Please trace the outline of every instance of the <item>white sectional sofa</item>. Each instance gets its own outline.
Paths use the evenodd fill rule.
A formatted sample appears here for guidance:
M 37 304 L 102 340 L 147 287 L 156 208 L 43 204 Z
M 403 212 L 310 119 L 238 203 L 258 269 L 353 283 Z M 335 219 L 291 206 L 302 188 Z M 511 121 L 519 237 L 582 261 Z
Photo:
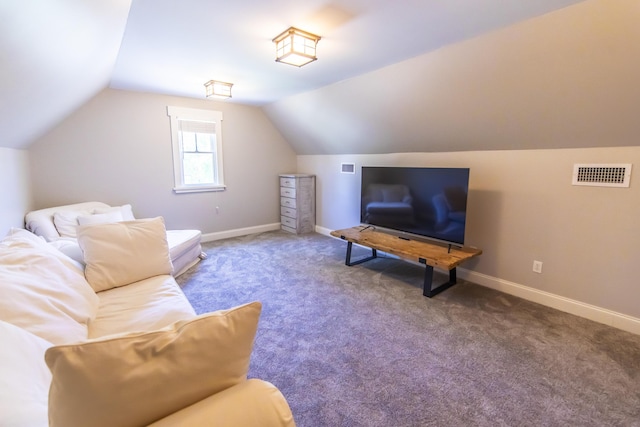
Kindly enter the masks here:
M 103 222 L 126 221 L 135 219 L 132 208 L 129 204 L 114 207 L 104 203 L 92 201 L 48 208 L 32 211 L 25 215 L 25 227 L 37 235 L 44 237 L 48 242 L 55 242 L 56 247 L 78 261 L 83 263 L 82 256 L 76 241 L 76 227 L 81 224 L 92 224 Z M 201 231 L 189 229 L 181 230 L 167 230 L 167 238 L 170 250 L 174 277 L 178 276 L 194 265 L 205 256 L 201 248 Z
M 198 316 L 171 274 L 171 265 L 163 219 L 158 218 L 78 227 L 77 240 L 85 255 L 85 268 L 34 233 L 14 228 L 0 243 L 0 425 L 13 427 L 100 426 L 294 426 L 293 416 L 284 397 L 274 385 L 259 379 L 247 379 L 248 366 L 261 308 L 258 302 Z

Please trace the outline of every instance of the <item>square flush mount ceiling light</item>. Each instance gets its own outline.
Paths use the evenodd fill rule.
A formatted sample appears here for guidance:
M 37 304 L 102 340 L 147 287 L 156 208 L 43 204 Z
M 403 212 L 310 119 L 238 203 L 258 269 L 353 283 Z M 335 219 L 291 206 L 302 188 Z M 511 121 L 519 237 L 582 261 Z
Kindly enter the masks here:
M 276 45 L 276 61 L 300 67 L 317 59 L 316 54 L 316 46 L 321 37 L 298 29 L 291 27 L 273 39 L 273 41 Z
M 232 83 L 223 82 L 214 80 L 211 80 L 205 83 L 206 93 L 206 97 L 209 98 L 227 99 L 232 97 L 231 93 Z

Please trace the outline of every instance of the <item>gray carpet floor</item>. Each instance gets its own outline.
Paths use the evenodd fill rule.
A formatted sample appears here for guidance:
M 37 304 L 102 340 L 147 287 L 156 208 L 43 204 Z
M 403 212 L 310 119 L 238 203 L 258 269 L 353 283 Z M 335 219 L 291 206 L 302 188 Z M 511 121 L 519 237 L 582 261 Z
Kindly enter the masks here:
M 577 317 L 461 280 L 459 284 L 431 299 L 422 296 L 423 267 L 391 258 L 381 258 L 351 267 L 344 266 L 345 242 L 318 234 L 297 235 L 276 231 L 203 244 L 208 258 L 177 279 L 198 314 L 259 300 L 264 304 L 248 375 L 275 383 L 288 400 L 298 426 L 640 426 L 640 336 Z M 354 258 L 368 253 L 365 249 L 354 247 Z

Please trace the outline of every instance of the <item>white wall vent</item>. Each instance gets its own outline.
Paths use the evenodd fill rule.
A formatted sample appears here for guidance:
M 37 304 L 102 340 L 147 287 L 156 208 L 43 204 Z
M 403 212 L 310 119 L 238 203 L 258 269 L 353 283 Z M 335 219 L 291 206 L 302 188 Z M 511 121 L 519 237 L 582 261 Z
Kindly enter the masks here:
M 632 164 L 575 164 L 573 174 L 573 185 L 592 186 L 615 187 L 629 187 L 631 174 Z
M 341 173 L 344 173 L 355 174 L 355 163 L 341 163 Z

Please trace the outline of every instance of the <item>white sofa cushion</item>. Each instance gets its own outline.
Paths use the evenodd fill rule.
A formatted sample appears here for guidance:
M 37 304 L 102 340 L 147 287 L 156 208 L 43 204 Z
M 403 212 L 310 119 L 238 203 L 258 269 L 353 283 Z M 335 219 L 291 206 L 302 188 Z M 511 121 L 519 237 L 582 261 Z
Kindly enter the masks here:
M 52 344 L 12 324 L 0 321 L 0 422 L 1 426 L 22 427 L 48 427 L 48 418 L 47 413 L 49 388 L 51 381 L 51 374 L 45 362 L 44 357 L 45 352 Z
M 167 237 L 173 268 L 173 274 L 176 278 L 198 262 L 203 253 L 201 243 L 202 234 L 200 230 L 193 230 L 185 229 L 183 230 L 167 230 Z
M 99 293 L 100 303 L 96 317 L 89 326 L 89 338 L 98 338 L 122 332 L 141 332 L 157 330 L 168 326 L 177 321 L 195 317 L 196 313 L 181 289 L 172 276 L 164 275 L 149 278 L 126 286 L 113 288 Z
M 171 274 L 172 267 L 163 217 L 145 219 L 115 223 L 78 226 L 78 242 L 84 254 L 85 268 L 85 276 L 93 288 L 97 292 L 125 285 L 157 275 Z
M 49 398 L 49 419 L 51 427 L 64 426 L 121 427 L 146 425 L 221 391 L 245 381 L 261 308 L 259 301 L 238 307 L 203 315 L 190 320 L 178 322 L 166 329 L 147 333 L 112 337 L 80 344 L 51 347 L 46 351 L 45 360 L 53 374 Z
M 25 230 L 12 230 L 9 235 L 0 241 L 0 319 L 19 326 L 40 337 L 55 344 L 60 344 L 85 340 L 88 336 L 88 323 L 97 315 L 98 299 L 73 260 L 51 246 L 42 239 Z

